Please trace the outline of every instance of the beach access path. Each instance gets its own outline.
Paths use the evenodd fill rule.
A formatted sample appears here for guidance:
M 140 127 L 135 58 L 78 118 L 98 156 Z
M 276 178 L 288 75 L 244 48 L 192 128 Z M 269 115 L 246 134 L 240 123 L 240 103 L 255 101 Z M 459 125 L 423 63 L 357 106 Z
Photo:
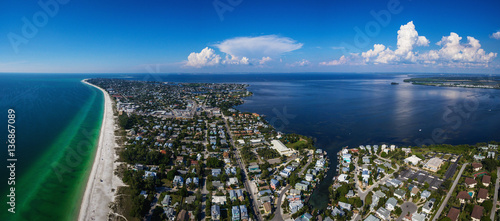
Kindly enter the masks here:
M 121 179 L 113 174 L 118 165 L 115 161 L 118 157 L 114 149 L 118 146 L 115 139 L 115 132 L 116 126 L 114 117 L 111 97 L 109 95 L 106 91 L 94 85 L 82 80 L 82 82 L 91 86 L 98 88 L 104 95 L 104 110 L 98 145 L 91 172 L 89 176 L 88 180 L 82 201 L 78 218 L 79 221 L 100 220 L 108 220 L 108 216 L 111 212 L 109 207 L 110 203 L 114 201 L 115 194 L 118 187 L 124 185 Z

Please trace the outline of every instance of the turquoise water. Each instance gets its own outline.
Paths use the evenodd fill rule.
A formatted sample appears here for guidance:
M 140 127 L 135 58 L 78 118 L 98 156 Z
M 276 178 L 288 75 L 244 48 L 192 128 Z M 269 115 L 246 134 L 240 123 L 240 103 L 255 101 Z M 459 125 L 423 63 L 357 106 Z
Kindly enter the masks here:
M 7 196 L 2 198 L 0 220 L 75 220 L 79 211 L 79 206 L 91 166 L 99 133 L 103 110 L 103 95 L 99 90 L 81 83 L 83 77 L 74 75 L 6 74 L 0 74 L 0 115 L 6 127 L 7 121 L 7 110 L 12 107 L 16 112 L 16 174 L 16 214 L 7 212 Z M 0 182 L 0 192 L 6 196 L 10 187 L 7 185 L 8 169 L 3 166 L 1 178 L 6 182 Z M 5 130 L 1 132 L 0 143 L 5 142 L 7 135 Z M 6 163 L 7 151 L 2 151 L 1 159 Z

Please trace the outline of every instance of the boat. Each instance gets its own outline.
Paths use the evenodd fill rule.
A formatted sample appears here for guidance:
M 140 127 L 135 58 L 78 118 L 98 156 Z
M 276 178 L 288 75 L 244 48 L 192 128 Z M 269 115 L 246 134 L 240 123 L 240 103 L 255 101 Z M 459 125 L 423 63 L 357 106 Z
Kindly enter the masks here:
M 391 85 L 399 85 L 399 83 L 395 82 L 391 82 Z

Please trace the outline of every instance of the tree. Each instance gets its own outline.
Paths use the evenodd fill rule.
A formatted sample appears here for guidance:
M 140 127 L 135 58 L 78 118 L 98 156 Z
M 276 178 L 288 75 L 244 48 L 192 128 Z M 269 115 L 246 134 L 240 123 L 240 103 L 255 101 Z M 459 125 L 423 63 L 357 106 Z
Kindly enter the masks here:
M 224 163 L 223 161 L 218 159 L 214 157 L 211 157 L 207 159 L 207 167 L 212 168 L 220 168 L 222 167 Z
M 396 215 L 399 216 L 401 215 L 402 211 L 400 207 L 397 207 L 395 210 Z

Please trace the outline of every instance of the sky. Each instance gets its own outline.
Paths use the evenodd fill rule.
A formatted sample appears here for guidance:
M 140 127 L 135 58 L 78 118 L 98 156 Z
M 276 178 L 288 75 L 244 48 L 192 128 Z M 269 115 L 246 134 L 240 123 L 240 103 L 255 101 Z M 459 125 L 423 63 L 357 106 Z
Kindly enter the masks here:
M 488 1 L 364 0 L 339 1 L 335 0 L 282 1 L 268 0 L 165 0 L 131 1 L 89 0 L 85 1 L 65 0 L 5 0 L 0 3 L 0 72 L 59 73 L 249 73 L 328 72 L 412 72 L 435 73 L 500 73 L 500 22 L 500 1 Z

